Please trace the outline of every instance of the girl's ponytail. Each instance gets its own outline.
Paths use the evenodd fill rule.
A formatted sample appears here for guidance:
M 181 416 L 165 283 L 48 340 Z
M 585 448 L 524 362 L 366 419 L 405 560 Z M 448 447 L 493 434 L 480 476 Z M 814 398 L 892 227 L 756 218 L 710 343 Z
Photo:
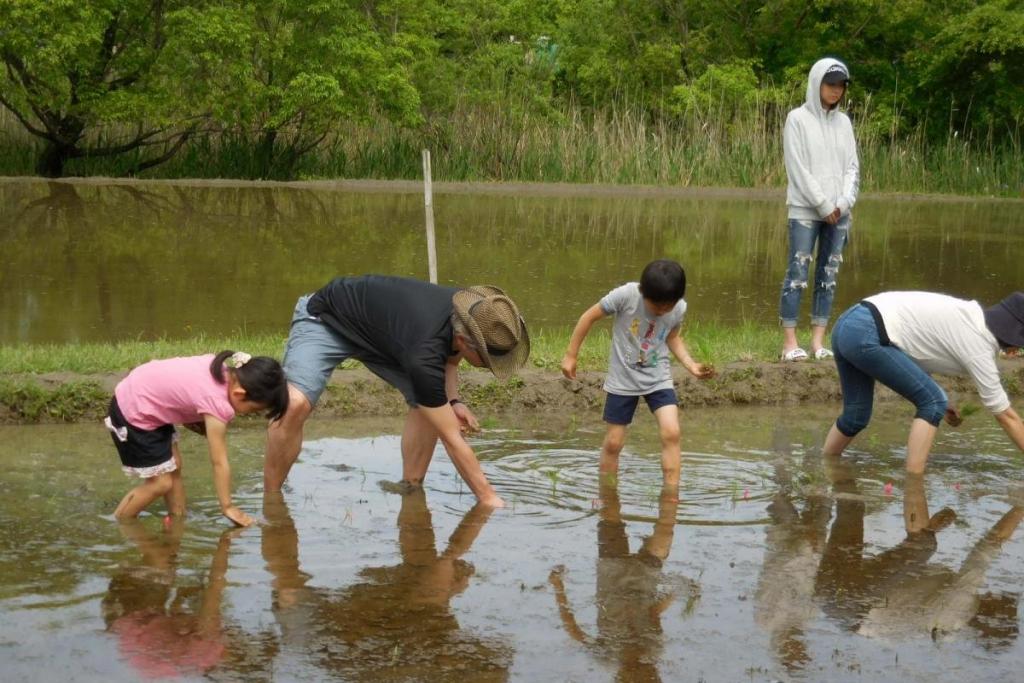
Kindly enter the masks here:
M 229 357 L 233 356 L 235 352 L 231 350 L 223 350 L 216 355 L 210 365 L 210 372 L 212 376 L 218 383 L 223 384 L 225 383 L 225 378 L 223 372 L 223 366 L 225 362 Z
M 247 400 L 267 406 L 266 418 L 277 421 L 284 415 L 288 407 L 289 393 L 283 369 L 278 361 L 272 358 L 263 356 L 251 356 L 247 353 L 224 350 L 216 355 L 210 365 L 210 373 L 216 381 L 223 384 L 225 380 L 223 370 L 225 365 L 233 372 L 240 386 L 245 390 Z

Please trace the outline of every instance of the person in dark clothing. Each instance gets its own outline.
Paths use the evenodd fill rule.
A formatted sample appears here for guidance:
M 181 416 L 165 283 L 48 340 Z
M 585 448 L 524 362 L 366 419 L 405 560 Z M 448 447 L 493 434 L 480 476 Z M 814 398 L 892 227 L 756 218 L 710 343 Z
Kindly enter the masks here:
M 504 504 L 484 475 L 472 449 L 462 435 L 479 427 L 476 417 L 459 398 L 458 367 L 462 359 L 477 367 L 488 367 L 499 380 L 510 376 L 527 361 L 531 345 L 525 324 L 514 302 L 498 287 L 449 288 L 402 277 L 367 275 L 336 278 L 312 295 L 300 297 L 295 309 L 283 364 L 289 385 L 290 401 L 286 418 L 270 424 L 265 463 L 265 490 L 278 491 L 301 450 L 303 425 L 325 388 L 333 370 L 346 359 L 354 358 L 401 392 L 410 408 L 402 435 L 403 482 L 421 485 L 439 437 L 457 470 L 481 503 L 499 508 Z

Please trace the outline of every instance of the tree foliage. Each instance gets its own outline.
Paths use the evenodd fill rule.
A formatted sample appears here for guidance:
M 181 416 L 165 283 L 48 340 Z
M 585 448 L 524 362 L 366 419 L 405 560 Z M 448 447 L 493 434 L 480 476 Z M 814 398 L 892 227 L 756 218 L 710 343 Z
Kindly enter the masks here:
M 181 108 L 165 85 L 166 17 L 177 3 L 160 0 L 100 0 L 84 3 L 67 0 L 6 0 L 0 4 L 0 49 L 6 76 L 0 83 L 0 101 L 30 133 L 45 142 L 37 170 L 44 175 L 60 175 L 68 158 L 119 154 L 142 147 L 160 147 L 162 152 L 139 163 L 139 170 L 160 161 L 195 129 L 188 122 L 193 113 Z
M 849 63 L 855 81 L 850 94 L 858 125 L 896 137 L 912 132 L 938 141 L 953 133 L 995 145 L 1008 136 L 1018 141 L 1024 101 L 1024 0 L 900 0 L 647 0 L 90 0 L 0 0 L 0 102 L 41 145 L 38 169 L 48 175 L 61 175 L 67 162 L 80 157 L 129 153 L 135 161 L 127 172 L 137 172 L 168 157 L 188 138 L 214 134 L 221 144 L 231 139 L 252 154 L 252 176 L 292 177 L 302 154 L 343 134 L 350 123 L 445 127 L 454 112 L 476 110 L 510 121 L 527 116 L 558 118 L 571 108 L 604 112 L 625 102 L 662 121 L 693 114 L 735 117 L 745 108 L 768 106 L 780 119 L 785 109 L 802 101 L 807 70 L 820 56 L 833 55 Z
M 368 6 L 353 2 L 286 0 L 237 0 L 233 2 L 196 3 L 175 16 L 176 35 L 181 35 L 182 73 L 186 83 L 201 84 L 212 119 L 220 129 L 236 133 L 255 150 L 258 173 L 264 177 L 289 177 L 297 159 L 322 141 L 335 129 L 338 122 L 380 115 L 405 124 L 415 123 L 419 116 L 419 96 L 402 64 L 410 54 L 401 44 L 374 27 L 374 12 Z

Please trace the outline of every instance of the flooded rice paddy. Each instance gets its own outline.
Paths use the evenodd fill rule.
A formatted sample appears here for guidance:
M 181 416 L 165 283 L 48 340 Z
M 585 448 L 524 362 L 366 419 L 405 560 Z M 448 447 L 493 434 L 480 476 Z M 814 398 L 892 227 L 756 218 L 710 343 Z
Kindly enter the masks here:
M 336 275 L 378 272 L 427 278 L 423 199 L 417 192 L 352 192 L 324 188 L 216 184 L 74 183 L 14 179 L 0 182 L 0 343 L 101 341 L 265 332 L 285 334 L 296 296 L 314 290 Z M 653 196 L 643 191 L 572 196 L 526 188 L 521 192 L 439 193 L 435 199 L 439 279 L 444 284 L 494 283 L 510 291 L 534 329 L 565 329 L 614 285 L 637 278 L 644 264 L 657 257 L 676 258 L 687 268 L 690 320 L 774 323 L 785 264 L 787 235 L 783 194 Z M 840 310 L 863 296 L 888 289 L 933 289 L 994 303 L 1024 279 L 1024 214 L 1014 201 L 864 198 L 857 205 L 836 301 Z
M 262 526 L 232 531 L 219 516 L 203 442 L 192 434 L 182 436 L 189 517 L 182 524 L 165 524 L 159 512 L 121 526 L 108 517 L 127 486 L 105 431 L 98 425 L 0 427 L 0 653 L 3 681 L 199 679 L 209 680 L 480 681 L 904 681 L 1017 680 L 1024 661 L 1019 600 L 1024 580 L 1023 503 L 1007 492 L 1024 475 L 1024 464 L 993 421 L 975 414 L 959 430 L 942 429 L 925 479 L 904 478 L 901 444 L 909 416 L 903 406 L 886 405 L 843 462 L 824 462 L 817 450 L 835 408 L 701 410 L 683 414 L 684 470 L 678 499 L 661 494 L 656 430 L 651 419 L 639 419 L 628 441 L 617 488 L 599 486 L 596 453 L 603 429 L 595 416 L 545 416 L 492 420 L 474 442 L 487 474 L 510 506 L 493 512 L 476 507 L 442 451 L 437 453 L 424 491 L 401 494 L 386 491 L 400 471 L 397 421 L 312 421 L 304 451 L 282 495 L 262 496 L 262 430 L 254 422 L 231 433 L 236 503 L 263 518 Z

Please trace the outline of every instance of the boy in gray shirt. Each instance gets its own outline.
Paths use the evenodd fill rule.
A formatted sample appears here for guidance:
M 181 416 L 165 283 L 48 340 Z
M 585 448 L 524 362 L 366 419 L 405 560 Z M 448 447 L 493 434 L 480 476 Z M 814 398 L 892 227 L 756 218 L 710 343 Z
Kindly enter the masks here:
M 603 417 L 608 426 L 601 453 L 600 472 L 602 478 L 616 479 L 619 456 L 624 445 L 627 428 L 631 422 L 640 397 L 644 398 L 658 423 L 662 447 L 663 486 L 678 487 L 680 471 L 680 431 L 678 417 L 678 401 L 671 378 L 669 351 L 695 377 L 706 380 L 715 374 L 711 366 L 696 362 L 690 355 L 679 332 L 686 305 L 684 298 L 686 279 L 682 266 L 673 260 L 661 259 L 649 263 L 643 270 L 640 281 L 628 283 L 613 290 L 583 314 L 576 325 L 561 365 L 563 375 L 571 379 L 576 378 L 577 358 L 581 345 L 594 323 L 606 316 L 613 315 L 614 320 L 609 368 L 604 386 L 607 396 Z

